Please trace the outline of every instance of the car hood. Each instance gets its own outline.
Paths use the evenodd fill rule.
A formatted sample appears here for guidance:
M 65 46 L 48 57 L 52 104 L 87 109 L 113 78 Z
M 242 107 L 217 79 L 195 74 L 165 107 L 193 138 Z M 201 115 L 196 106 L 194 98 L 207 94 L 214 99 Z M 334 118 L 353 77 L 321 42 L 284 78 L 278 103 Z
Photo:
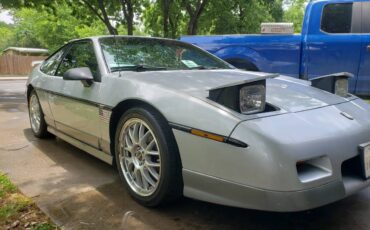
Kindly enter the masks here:
M 184 70 L 182 71 L 162 71 L 140 72 L 131 72 L 128 74 L 122 71 L 122 75 L 134 81 L 145 82 L 151 85 L 161 87 L 190 95 L 207 101 L 210 89 L 224 86 L 232 84 L 236 84 L 255 79 L 261 79 L 261 77 L 268 77 L 270 74 L 237 70 Z M 297 112 L 346 102 L 350 100 L 310 86 L 310 82 L 284 76 L 277 76 L 276 78 L 267 78 L 267 90 L 266 101 L 282 110 L 289 112 Z

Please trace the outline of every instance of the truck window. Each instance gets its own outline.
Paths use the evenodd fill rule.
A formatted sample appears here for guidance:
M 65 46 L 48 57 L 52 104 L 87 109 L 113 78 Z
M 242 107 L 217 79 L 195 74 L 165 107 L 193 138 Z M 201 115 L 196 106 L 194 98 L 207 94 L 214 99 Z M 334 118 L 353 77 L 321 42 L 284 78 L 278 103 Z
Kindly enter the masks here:
M 341 3 L 337 4 L 329 4 L 324 7 L 322 17 L 321 26 L 321 30 L 326 32 L 329 33 L 350 33 L 351 31 L 352 17 L 352 3 Z
M 363 25 L 362 27 L 363 33 L 370 33 L 370 2 L 363 2 L 362 9 L 363 10 L 362 12 L 363 20 L 362 18 Z

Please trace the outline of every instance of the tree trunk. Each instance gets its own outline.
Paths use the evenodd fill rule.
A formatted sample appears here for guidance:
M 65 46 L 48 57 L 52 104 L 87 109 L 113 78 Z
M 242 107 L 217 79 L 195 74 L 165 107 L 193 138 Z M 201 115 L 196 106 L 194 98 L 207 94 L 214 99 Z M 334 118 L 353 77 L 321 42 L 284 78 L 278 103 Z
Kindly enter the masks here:
M 98 0 L 98 5 L 100 10 L 102 14 L 103 21 L 107 28 L 110 34 L 115 35 L 117 35 L 118 34 L 116 28 L 114 28 L 111 24 L 109 20 L 109 18 L 106 11 L 104 1 L 102 0 Z
M 98 0 L 98 4 L 99 10 L 92 4 L 91 4 L 89 0 L 81 0 L 83 4 L 89 8 L 105 25 L 110 34 L 114 35 L 117 34 L 117 30 L 112 26 L 107 15 L 105 7 L 103 0 Z M 99 12 L 100 9 L 101 15 Z
M 205 7 L 209 0 L 198 0 L 194 10 L 193 8 L 189 2 L 185 0 L 183 0 L 184 5 L 185 3 L 186 9 L 190 17 L 187 30 L 188 35 L 195 35 L 197 34 L 198 24 L 199 19 Z
M 164 37 L 169 37 L 169 20 L 170 22 L 169 16 L 170 0 L 162 0 L 163 2 L 163 29 Z
M 121 2 L 122 11 L 124 16 L 124 19 L 126 23 L 127 29 L 127 34 L 129 35 L 133 35 L 134 25 L 133 27 L 134 21 L 133 22 L 134 16 L 134 14 L 133 5 L 131 0 L 123 0 L 119 1 Z

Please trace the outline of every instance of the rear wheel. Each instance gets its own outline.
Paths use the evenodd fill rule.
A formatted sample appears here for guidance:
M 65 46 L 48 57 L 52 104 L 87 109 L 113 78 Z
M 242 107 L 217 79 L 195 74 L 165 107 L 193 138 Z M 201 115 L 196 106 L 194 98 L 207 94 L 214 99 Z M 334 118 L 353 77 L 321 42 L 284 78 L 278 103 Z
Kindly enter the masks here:
M 121 118 L 117 128 L 115 142 L 116 144 L 115 157 L 120 176 L 133 198 L 142 204 L 148 206 L 157 206 L 180 197 L 182 194 L 182 187 L 181 164 L 176 144 L 172 133 L 167 123 L 156 112 L 149 108 L 134 108 L 127 111 Z
M 30 94 L 29 101 L 28 106 L 29 104 L 29 116 L 30 120 L 31 128 L 35 136 L 40 138 L 44 138 L 50 136 L 50 135 L 47 131 L 47 125 L 45 121 L 43 112 L 37 95 L 35 91 L 33 90 Z
M 250 71 L 259 71 L 259 69 L 252 63 L 246 60 L 242 59 L 230 59 L 226 60 L 228 63 L 239 69 Z

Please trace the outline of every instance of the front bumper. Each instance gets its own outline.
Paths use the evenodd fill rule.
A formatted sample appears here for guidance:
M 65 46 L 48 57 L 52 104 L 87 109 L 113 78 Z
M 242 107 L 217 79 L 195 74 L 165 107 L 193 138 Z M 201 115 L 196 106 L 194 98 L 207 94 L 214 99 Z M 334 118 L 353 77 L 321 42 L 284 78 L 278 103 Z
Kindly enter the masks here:
M 251 187 L 239 184 L 187 170 L 183 170 L 184 188 L 184 195 L 192 198 L 219 204 L 236 207 L 260 210 L 282 212 L 292 212 L 308 210 L 328 204 L 344 198 L 370 185 L 370 180 L 364 181 L 358 178 L 345 178 L 335 181 L 313 188 L 297 191 L 293 191 L 285 192 L 268 190 Z

